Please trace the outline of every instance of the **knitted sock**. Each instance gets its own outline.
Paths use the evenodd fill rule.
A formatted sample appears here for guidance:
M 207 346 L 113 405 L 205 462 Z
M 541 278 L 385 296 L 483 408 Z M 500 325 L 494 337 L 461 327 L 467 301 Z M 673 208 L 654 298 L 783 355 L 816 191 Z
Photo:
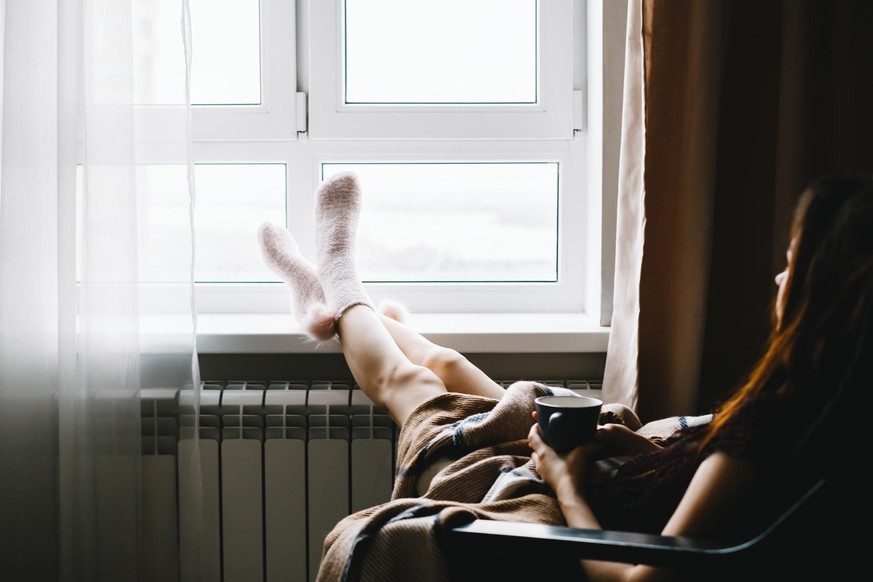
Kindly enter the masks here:
M 357 227 L 361 203 L 361 195 L 360 184 L 356 175 L 350 172 L 345 172 L 333 176 L 324 181 L 316 191 L 315 229 L 316 235 L 317 270 L 329 308 L 338 320 L 347 309 L 355 305 L 362 304 L 373 307 L 372 303 L 364 289 L 357 274 L 355 254 Z
M 264 262 L 290 288 L 291 294 L 292 310 L 298 322 L 304 329 L 310 338 L 317 341 L 329 340 L 336 335 L 336 320 L 333 314 L 327 307 L 323 290 L 315 269 L 310 262 L 303 257 L 295 240 L 285 228 L 269 223 L 263 223 L 258 230 L 258 240 Z

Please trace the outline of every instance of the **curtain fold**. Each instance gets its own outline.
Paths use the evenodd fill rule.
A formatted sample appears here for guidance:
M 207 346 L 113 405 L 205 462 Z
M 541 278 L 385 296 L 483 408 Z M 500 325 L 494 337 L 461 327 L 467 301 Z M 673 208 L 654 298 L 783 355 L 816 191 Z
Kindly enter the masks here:
M 146 143 L 140 133 L 142 105 L 136 96 L 150 93 L 146 85 L 167 80 L 142 74 L 142 47 L 167 42 L 163 50 L 177 53 L 179 67 L 191 71 L 182 29 L 174 40 L 149 37 L 160 3 L 137 0 L 7 0 L 0 4 L 2 44 L 2 163 L 0 167 L 0 465 L 4 473 L 0 483 L 0 560 L 4 579 L 115 581 L 151 579 L 152 545 L 143 528 L 142 482 L 151 471 L 142 454 L 146 441 L 156 450 L 157 435 L 142 436 L 141 393 L 146 388 L 200 391 L 196 349 L 196 307 L 193 300 L 193 179 L 189 183 L 190 153 L 185 115 L 168 117 L 164 143 Z M 150 196 L 157 172 L 167 173 L 161 184 L 178 183 L 181 196 L 157 207 Z M 167 264 L 158 282 L 143 265 Z M 192 260 L 188 265 L 164 257 L 167 248 Z M 172 0 L 180 24 L 188 0 Z M 189 109 L 181 100 L 170 107 Z M 199 471 L 199 466 L 178 469 Z
M 616 252 L 642 253 L 638 284 L 623 291 L 639 298 L 638 319 L 629 311 L 612 324 L 616 340 L 635 341 L 621 326 L 639 326 L 636 346 L 620 348 L 626 353 L 637 348 L 638 354 L 620 365 L 639 368 L 636 381 L 616 375 L 609 355 L 604 388 L 610 394 L 637 394 L 636 410 L 643 420 L 708 411 L 744 380 L 766 340 L 770 307 L 776 291 L 771 278 L 783 268 L 790 210 L 805 185 L 822 174 L 873 170 L 873 110 L 869 106 L 873 77 L 869 73 L 869 55 L 873 53 L 873 4 L 848 0 L 790 0 L 763 3 L 746 0 L 644 0 L 637 8 L 643 20 L 645 107 L 643 185 L 633 203 L 644 205 L 644 239 L 639 248 Z M 629 208 L 620 196 L 619 215 Z
M 613 307 L 603 386 L 604 399 L 609 402 L 617 402 L 636 410 L 638 395 L 639 280 L 643 249 L 645 217 L 644 208 L 645 197 L 643 167 L 645 156 L 645 111 L 642 0 L 629 0 L 627 21 L 622 113 L 622 135 L 620 147 L 616 226 L 616 247 Z

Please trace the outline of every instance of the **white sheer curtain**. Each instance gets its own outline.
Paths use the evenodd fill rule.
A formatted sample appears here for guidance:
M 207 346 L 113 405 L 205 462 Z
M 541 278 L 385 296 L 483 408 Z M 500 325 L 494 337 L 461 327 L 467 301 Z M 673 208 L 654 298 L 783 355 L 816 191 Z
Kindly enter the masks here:
M 625 72 L 622 114 L 622 134 L 620 155 L 617 223 L 616 228 L 616 255 L 613 312 L 603 382 L 604 397 L 607 401 L 622 403 L 636 410 L 638 399 L 638 361 L 639 343 L 640 281 L 644 242 L 645 210 L 645 191 L 643 175 L 645 156 L 645 102 L 642 0 L 629 0 L 625 60 Z
M 138 43 L 161 41 L 163 51 L 177 51 L 179 65 L 190 74 L 190 26 L 185 18 L 188 0 L 0 0 L 0 34 L 2 38 L 2 164 L 0 168 L 0 530 L 0 577 L 11 580 L 140 580 L 149 569 L 149 553 L 142 540 L 141 483 L 142 475 L 140 401 L 142 388 L 199 388 L 193 296 L 193 185 L 188 126 L 190 107 L 182 102 L 166 109 L 184 113 L 169 117 L 161 145 L 142 141 L 135 95 L 148 93 L 137 86 L 153 80 L 137 73 Z M 170 223 L 177 225 L 173 253 L 191 255 L 192 263 L 178 272 L 163 271 L 161 283 L 145 282 L 139 266 L 144 259 L 161 265 L 160 251 L 148 243 Z M 161 209 L 150 208 L 145 186 L 152 164 L 179 165 L 178 177 L 188 195 Z M 149 13 L 169 6 L 179 14 L 179 36 L 174 39 L 147 38 Z

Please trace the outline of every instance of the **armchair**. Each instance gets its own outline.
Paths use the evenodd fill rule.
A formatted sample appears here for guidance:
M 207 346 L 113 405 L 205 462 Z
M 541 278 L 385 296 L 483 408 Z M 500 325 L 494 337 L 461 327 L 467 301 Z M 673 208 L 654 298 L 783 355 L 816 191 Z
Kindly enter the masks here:
M 817 481 L 760 533 L 739 543 L 722 543 L 710 540 L 615 531 L 590 530 L 536 524 L 478 520 L 448 527 L 443 542 L 454 580 L 586 580 L 577 560 L 590 559 L 671 567 L 679 572 L 681 580 L 842 580 L 856 577 L 863 554 L 862 541 L 867 536 L 851 523 L 869 515 L 869 503 L 865 500 L 863 504 L 843 487 L 842 479 L 828 478 Z

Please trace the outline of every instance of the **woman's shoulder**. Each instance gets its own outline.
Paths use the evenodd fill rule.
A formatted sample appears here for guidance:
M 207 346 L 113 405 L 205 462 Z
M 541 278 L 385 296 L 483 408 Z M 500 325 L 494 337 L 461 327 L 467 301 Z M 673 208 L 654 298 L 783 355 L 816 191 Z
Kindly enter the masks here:
M 703 452 L 707 454 L 717 451 L 722 451 L 733 457 L 754 461 L 769 467 L 776 467 L 783 471 L 783 463 L 790 461 L 793 451 L 804 436 L 807 428 L 821 412 L 807 402 L 780 391 L 764 391 L 744 400 L 721 425 L 709 441 Z

